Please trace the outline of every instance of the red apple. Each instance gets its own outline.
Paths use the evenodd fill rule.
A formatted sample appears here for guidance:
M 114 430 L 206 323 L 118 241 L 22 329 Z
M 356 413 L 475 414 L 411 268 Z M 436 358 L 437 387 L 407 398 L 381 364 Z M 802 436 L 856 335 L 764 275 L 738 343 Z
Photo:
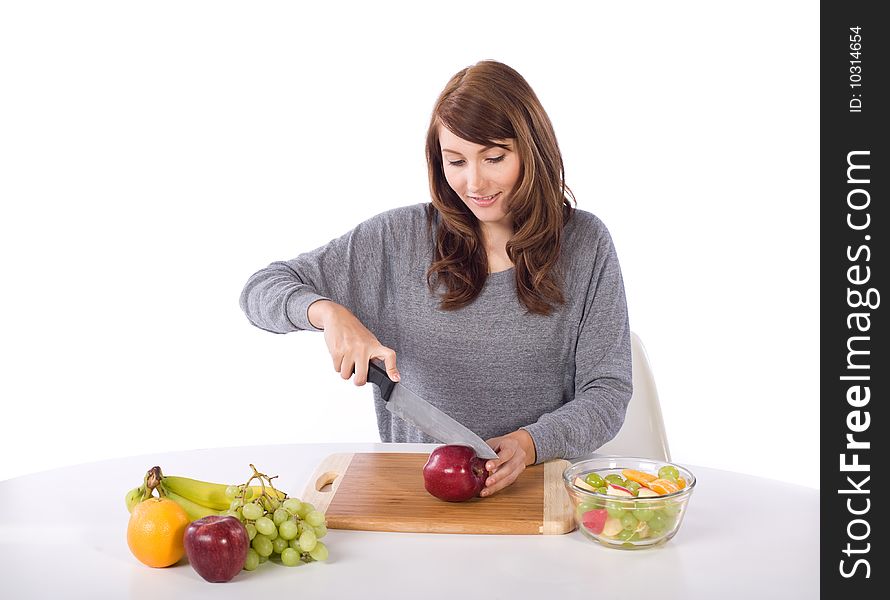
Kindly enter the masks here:
M 594 509 L 583 514 L 582 519 L 582 524 L 594 534 L 600 534 L 603 530 L 608 517 L 606 509 Z
M 473 447 L 461 445 L 445 445 L 437 448 L 433 451 L 423 469 L 424 483 L 426 490 L 432 495 L 443 500 L 453 502 L 465 501 L 478 495 L 483 488 L 488 475 L 485 465 L 485 460 L 477 456 Z
M 249 538 L 246 528 L 237 518 L 230 516 L 208 516 L 189 523 L 184 535 L 184 545 L 189 562 L 196 572 L 209 582 L 227 582 L 243 569 L 249 546 Z
M 610 483 L 607 486 L 607 495 L 613 496 L 626 497 L 633 497 L 633 493 L 628 489 L 622 486 L 617 485 Z

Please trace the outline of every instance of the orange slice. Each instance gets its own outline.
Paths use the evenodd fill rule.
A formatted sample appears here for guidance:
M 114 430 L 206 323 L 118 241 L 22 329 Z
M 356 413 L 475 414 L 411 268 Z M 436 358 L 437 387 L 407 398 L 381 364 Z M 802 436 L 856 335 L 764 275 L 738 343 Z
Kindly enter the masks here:
M 681 490 L 677 483 L 667 479 L 656 479 L 647 486 L 654 491 L 662 495 L 673 493 Z
M 678 485 L 681 490 L 686 488 L 687 484 L 686 480 L 681 476 L 682 477 L 678 477 L 677 481 Z
M 651 482 L 657 480 L 657 476 L 636 470 L 628 469 L 622 470 L 622 475 L 625 479 L 633 481 L 643 486 L 647 486 L 648 487 Z

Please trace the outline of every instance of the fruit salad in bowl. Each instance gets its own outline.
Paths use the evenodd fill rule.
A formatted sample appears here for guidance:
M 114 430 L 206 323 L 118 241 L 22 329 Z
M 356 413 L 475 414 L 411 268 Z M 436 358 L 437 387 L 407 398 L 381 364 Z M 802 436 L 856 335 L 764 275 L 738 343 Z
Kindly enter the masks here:
M 606 456 L 580 461 L 569 466 L 563 473 L 564 483 L 574 505 L 575 522 L 584 535 L 608 547 L 626 549 L 639 549 L 659 545 L 671 539 L 677 533 L 697 480 L 690 471 L 678 465 L 644 458 Z

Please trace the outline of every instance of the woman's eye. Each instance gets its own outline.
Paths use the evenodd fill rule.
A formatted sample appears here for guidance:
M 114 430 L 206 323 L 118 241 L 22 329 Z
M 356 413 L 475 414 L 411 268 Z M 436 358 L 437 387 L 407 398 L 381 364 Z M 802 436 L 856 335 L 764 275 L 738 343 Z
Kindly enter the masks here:
M 502 156 L 486 159 L 492 163 L 498 163 L 504 159 L 504 155 L 500 155 Z M 449 161 L 449 164 L 453 166 L 459 166 L 464 163 L 463 159 L 458 161 Z

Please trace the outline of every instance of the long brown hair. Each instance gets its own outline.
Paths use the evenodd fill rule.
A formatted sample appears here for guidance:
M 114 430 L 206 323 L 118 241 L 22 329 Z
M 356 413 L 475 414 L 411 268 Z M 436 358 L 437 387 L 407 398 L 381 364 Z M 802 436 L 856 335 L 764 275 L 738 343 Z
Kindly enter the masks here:
M 506 211 L 512 215 L 514 233 L 506 245 L 507 255 L 514 264 L 518 298 L 529 312 L 547 315 L 553 306 L 564 302 L 561 277 L 557 270 L 564 224 L 571 216 L 574 196 L 564 181 L 564 166 L 552 125 L 535 93 L 523 77 L 512 68 L 497 61 L 486 60 L 461 70 L 451 78 L 436 102 L 427 134 L 426 151 L 432 200 L 428 213 L 430 227 L 438 213 L 440 221 L 436 229 L 434 258 L 427 272 L 427 282 L 433 292 L 440 283 L 445 287 L 440 306 L 444 310 L 453 310 L 471 303 L 480 293 L 488 275 L 488 261 L 478 220 L 449 185 L 444 173 L 442 152 L 438 137 L 440 124 L 462 139 L 481 145 L 494 144 L 494 140 L 515 139 L 521 167 L 518 182 L 507 198 Z

